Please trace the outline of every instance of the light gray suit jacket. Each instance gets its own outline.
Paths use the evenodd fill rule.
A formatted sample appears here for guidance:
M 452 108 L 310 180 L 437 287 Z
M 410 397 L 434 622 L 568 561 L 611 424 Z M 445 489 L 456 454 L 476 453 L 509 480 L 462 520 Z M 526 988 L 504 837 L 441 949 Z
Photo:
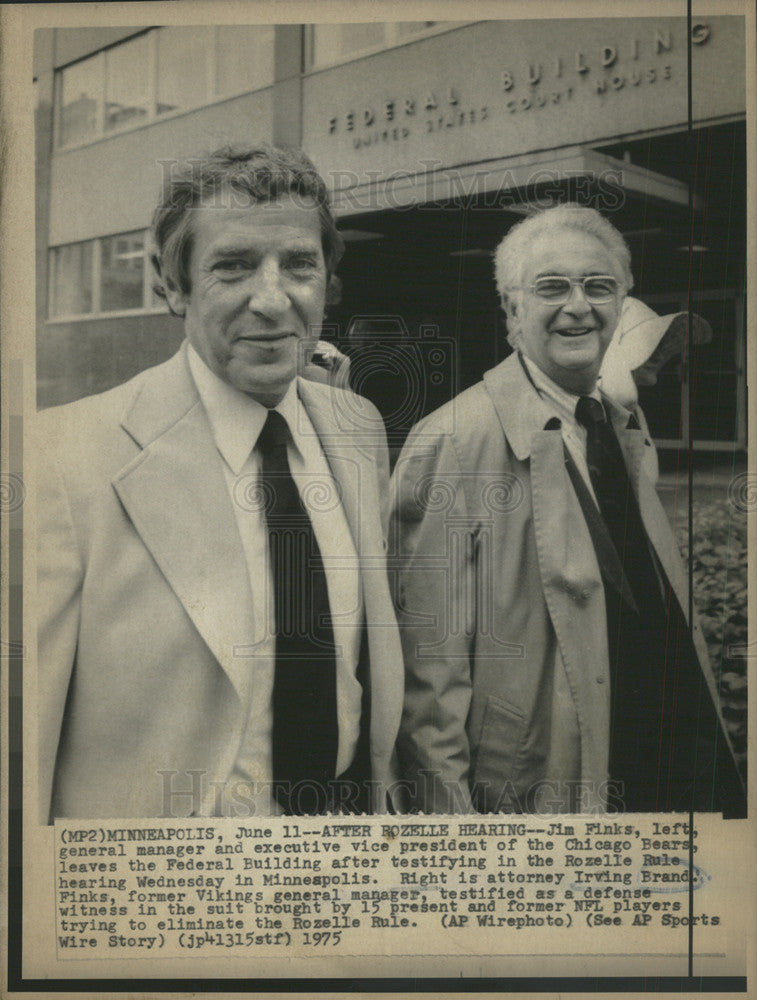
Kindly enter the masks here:
M 40 414 L 39 526 L 39 773 L 42 816 L 107 817 L 215 814 L 217 794 L 232 770 L 246 724 L 254 676 L 248 650 L 252 631 L 252 600 L 248 572 L 219 455 L 190 372 L 184 345 L 171 360 L 108 392 Z M 383 425 L 371 403 L 339 390 L 298 379 L 298 391 L 319 438 L 338 487 L 360 560 L 369 662 L 361 670 L 370 692 L 370 747 L 373 811 L 387 811 L 387 791 L 395 778 L 394 745 L 401 712 L 403 680 L 400 644 L 386 576 L 386 543 L 382 504 L 387 501 L 388 460 Z

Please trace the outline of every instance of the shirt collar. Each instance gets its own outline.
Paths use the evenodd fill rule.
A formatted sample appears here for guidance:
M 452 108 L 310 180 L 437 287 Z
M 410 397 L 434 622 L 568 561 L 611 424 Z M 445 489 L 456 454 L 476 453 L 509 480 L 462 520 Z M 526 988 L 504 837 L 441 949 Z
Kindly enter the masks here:
M 521 354 L 522 361 L 533 384 L 542 399 L 554 409 L 562 421 L 566 419 L 572 424 L 576 422 L 575 413 L 577 403 L 580 396 L 566 390 L 555 383 L 530 359 Z M 584 394 L 601 402 L 601 396 L 598 388 L 595 384 L 594 391 Z
M 188 361 L 191 373 L 202 403 L 206 411 L 216 445 L 224 460 L 235 475 L 239 475 L 257 441 L 267 415 L 267 408 L 246 394 L 232 387 L 211 370 L 192 346 L 188 343 Z M 283 399 L 275 407 L 284 417 L 296 443 L 298 397 L 294 380 L 289 386 Z

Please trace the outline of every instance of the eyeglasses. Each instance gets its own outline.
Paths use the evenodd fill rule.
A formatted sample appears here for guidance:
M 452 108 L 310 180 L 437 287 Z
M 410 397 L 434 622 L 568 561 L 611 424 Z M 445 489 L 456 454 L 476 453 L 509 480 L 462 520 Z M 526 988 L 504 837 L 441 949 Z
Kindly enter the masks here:
M 618 282 L 613 276 L 605 275 L 590 275 L 575 279 L 560 275 L 547 275 L 537 279 L 528 289 L 544 301 L 554 305 L 562 305 L 568 302 L 574 286 L 581 286 L 585 299 L 592 304 L 601 304 L 609 302 L 615 297 L 618 287 Z

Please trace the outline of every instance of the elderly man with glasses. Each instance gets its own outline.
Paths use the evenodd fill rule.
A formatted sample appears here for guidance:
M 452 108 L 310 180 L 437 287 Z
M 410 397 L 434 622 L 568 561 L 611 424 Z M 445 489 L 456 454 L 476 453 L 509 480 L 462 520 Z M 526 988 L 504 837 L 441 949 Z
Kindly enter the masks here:
M 632 281 L 629 251 L 620 233 L 594 209 L 565 204 L 539 213 L 512 227 L 495 252 L 496 279 L 515 352 L 471 388 L 417 426 L 408 440 L 395 470 L 394 538 L 399 552 L 396 587 L 406 666 L 406 696 L 398 748 L 414 807 L 427 812 L 507 812 L 715 810 L 744 814 L 744 794 L 720 714 L 716 689 L 699 630 L 688 628 L 686 579 L 667 518 L 644 471 L 646 454 L 653 450 L 640 414 L 625 410 L 598 390 L 598 374 Z

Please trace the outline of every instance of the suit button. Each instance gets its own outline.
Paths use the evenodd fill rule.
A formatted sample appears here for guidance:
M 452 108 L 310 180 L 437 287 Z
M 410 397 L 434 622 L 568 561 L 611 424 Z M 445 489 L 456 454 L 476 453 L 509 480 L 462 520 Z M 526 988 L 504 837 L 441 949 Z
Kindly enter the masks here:
M 584 601 L 588 600 L 588 599 L 590 595 L 590 591 L 587 589 L 583 589 L 580 593 L 580 598 Z
M 596 682 L 601 685 L 605 683 L 606 678 L 603 676 L 597 676 L 596 678 Z

